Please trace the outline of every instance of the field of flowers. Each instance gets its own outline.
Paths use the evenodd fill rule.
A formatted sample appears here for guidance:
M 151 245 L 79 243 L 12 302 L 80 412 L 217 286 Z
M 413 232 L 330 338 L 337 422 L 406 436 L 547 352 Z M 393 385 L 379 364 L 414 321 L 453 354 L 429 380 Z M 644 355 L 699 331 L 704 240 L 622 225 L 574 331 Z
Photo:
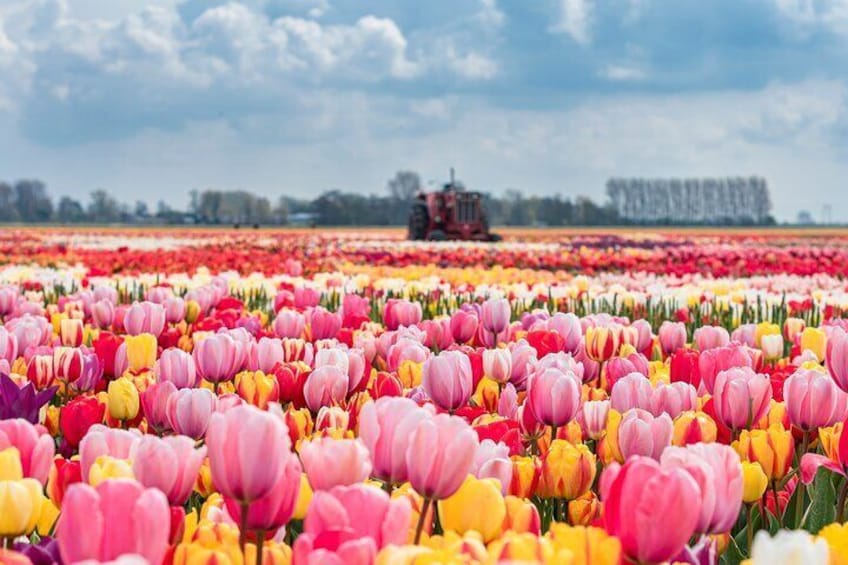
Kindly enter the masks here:
M 39 565 L 85 563 L 219 565 L 638 564 L 848 564 L 848 434 L 842 434 L 848 415 L 848 235 L 839 231 L 507 231 L 502 244 L 409 243 L 398 230 L 255 230 L 42 228 L 0 230 L 0 563 Z

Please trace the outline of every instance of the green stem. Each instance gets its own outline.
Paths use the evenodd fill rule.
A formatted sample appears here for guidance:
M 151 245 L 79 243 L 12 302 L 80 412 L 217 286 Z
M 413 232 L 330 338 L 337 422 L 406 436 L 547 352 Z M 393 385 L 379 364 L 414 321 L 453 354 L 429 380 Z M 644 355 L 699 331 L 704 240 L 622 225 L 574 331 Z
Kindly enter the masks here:
M 255 565 L 262 565 L 263 561 L 263 555 L 265 532 L 264 530 L 257 530 L 256 552 L 256 556 Z
M 843 482 L 843 483 L 839 492 L 837 500 L 836 509 L 836 523 L 843 523 L 844 519 L 844 511 L 845 507 L 846 497 L 848 497 L 848 477 Z
M 553 442 L 557 437 L 557 433 L 558 429 L 556 425 L 554 424 L 553 424 L 550 426 L 551 430 L 551 446 Z
M 795 529 L 799 528 L 802 521 L 806 486 L 800 479 L 797 484 L 796 488 L 800 489 L 797 494 L 796 500 L 795 517 Z M 803 434 L 801 447 L 798 456 L 798 468 L 800 468 L 800 462 L 802 457 L 806 453 L 809 441 L 809 432 L 804 431 Z
M 747 513 L 748 517 L 747 530 L 747 540 L 748 554 L 750 557 L 753 543 L 753 534 L 754 536 L 753 527 L 753 505 L 748 505 Z
M 417 525 L 414 540 L 414 544 L 417 545 L 419 544 L 424 525 L 425 520 L 431 501 L 430 499 L 425 497 L 422 506 Z
M 244 557 L 245 555 L 245 551 L 247 531 L 247 519 L 249 507 L 249 503 L 241 503 L 240 508 L 239 542 L 240 551 Z

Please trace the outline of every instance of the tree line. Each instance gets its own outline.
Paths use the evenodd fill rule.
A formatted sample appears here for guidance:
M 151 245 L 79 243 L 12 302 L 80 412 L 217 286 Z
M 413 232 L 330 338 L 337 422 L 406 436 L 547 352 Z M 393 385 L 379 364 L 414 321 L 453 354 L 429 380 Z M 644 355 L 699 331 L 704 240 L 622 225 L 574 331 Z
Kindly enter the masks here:
M 274 200 L 242 190 L 194 190 L 190 192 L 188 206 L 181 211 L 160 200 L 152 211 L 145 201 L 123 202 L 102 188 L 91 192 L 87 201 L 80 201 L 69 196 L 61 196 L 55 203 L 44 182 L 36 179 L 23 179 L 12 183 L 0 182 L 0 222 L 81 224 L 118 223 L 159 224 L 246 225 L 384 226 L 403 225 L 407 223 L 410 205 L 418 192 L 437 190 L 441 187 L 424 187 L 418 174 L 412 171 L 399 171 L 388 181 L 382 193 L 366 195 L 337 189 L 326 190 L 311 200 L 283 195 Z M 491 225 L 523 226 L 610 225 L 645 223 L 644 218 L 637 218 L 622 212 L 620 199 L 609 197 L 607 202 L 599 203 L 588 197 L 540 196 L 526 196 L 520 190 L 510 189 L 499 195 L 483 191 L 482 195 Z

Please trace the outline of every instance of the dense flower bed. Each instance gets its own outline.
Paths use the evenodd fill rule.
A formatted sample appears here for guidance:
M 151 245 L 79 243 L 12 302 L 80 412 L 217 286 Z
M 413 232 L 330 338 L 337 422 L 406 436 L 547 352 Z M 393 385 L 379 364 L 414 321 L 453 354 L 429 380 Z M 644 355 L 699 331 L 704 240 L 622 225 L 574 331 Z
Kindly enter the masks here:
M 844 523 L 848 478 L 848 321 L 841 319 L 847 300 L 841 239 L 763 241 L 753 236 L 593 236 L 578 245 L 542 236 L 497 246 L 405 245 L 371 233 L 317 236 L 301 233 L 117 232 L 83 234 L 46 230 L 2 236 L 9 262 L 0 275 L 0 563 L 356 564 L 637 563 L 848 563 L 848 527 Z M 672 263 L 696 254 L 712 266 L 662 270 L 648 258 Z M 597 272 L 586 272 L 574 255 L 598 257 Z M 477 269 L 510 258 L 517 268 Z M 751 263 L 714 268 L 733 256 Z M 638 258 L 631 268 L 621 257 Z

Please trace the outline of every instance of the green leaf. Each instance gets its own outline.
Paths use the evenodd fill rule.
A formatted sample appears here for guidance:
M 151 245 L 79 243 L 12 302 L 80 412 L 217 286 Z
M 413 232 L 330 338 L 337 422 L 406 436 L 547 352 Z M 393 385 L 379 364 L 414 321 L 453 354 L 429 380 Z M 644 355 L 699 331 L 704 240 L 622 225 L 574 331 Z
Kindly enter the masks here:
M 811 486 L 811 501 L 810 506 L 805 516 L 803 528 L 813 534 L 815 534 L 826 525 L 834 522 L 836 515 L 836 502 L 837 494 L 831 477 L 832 473 L 823 467 L 818 469 L 815 479 Z
M 728 546 L 725 552 L 721 555 L 720 562 L 724 565 L 737 565 L 746 559 L 746 556 L 735 539 L 731 537 L 729 540 Z

